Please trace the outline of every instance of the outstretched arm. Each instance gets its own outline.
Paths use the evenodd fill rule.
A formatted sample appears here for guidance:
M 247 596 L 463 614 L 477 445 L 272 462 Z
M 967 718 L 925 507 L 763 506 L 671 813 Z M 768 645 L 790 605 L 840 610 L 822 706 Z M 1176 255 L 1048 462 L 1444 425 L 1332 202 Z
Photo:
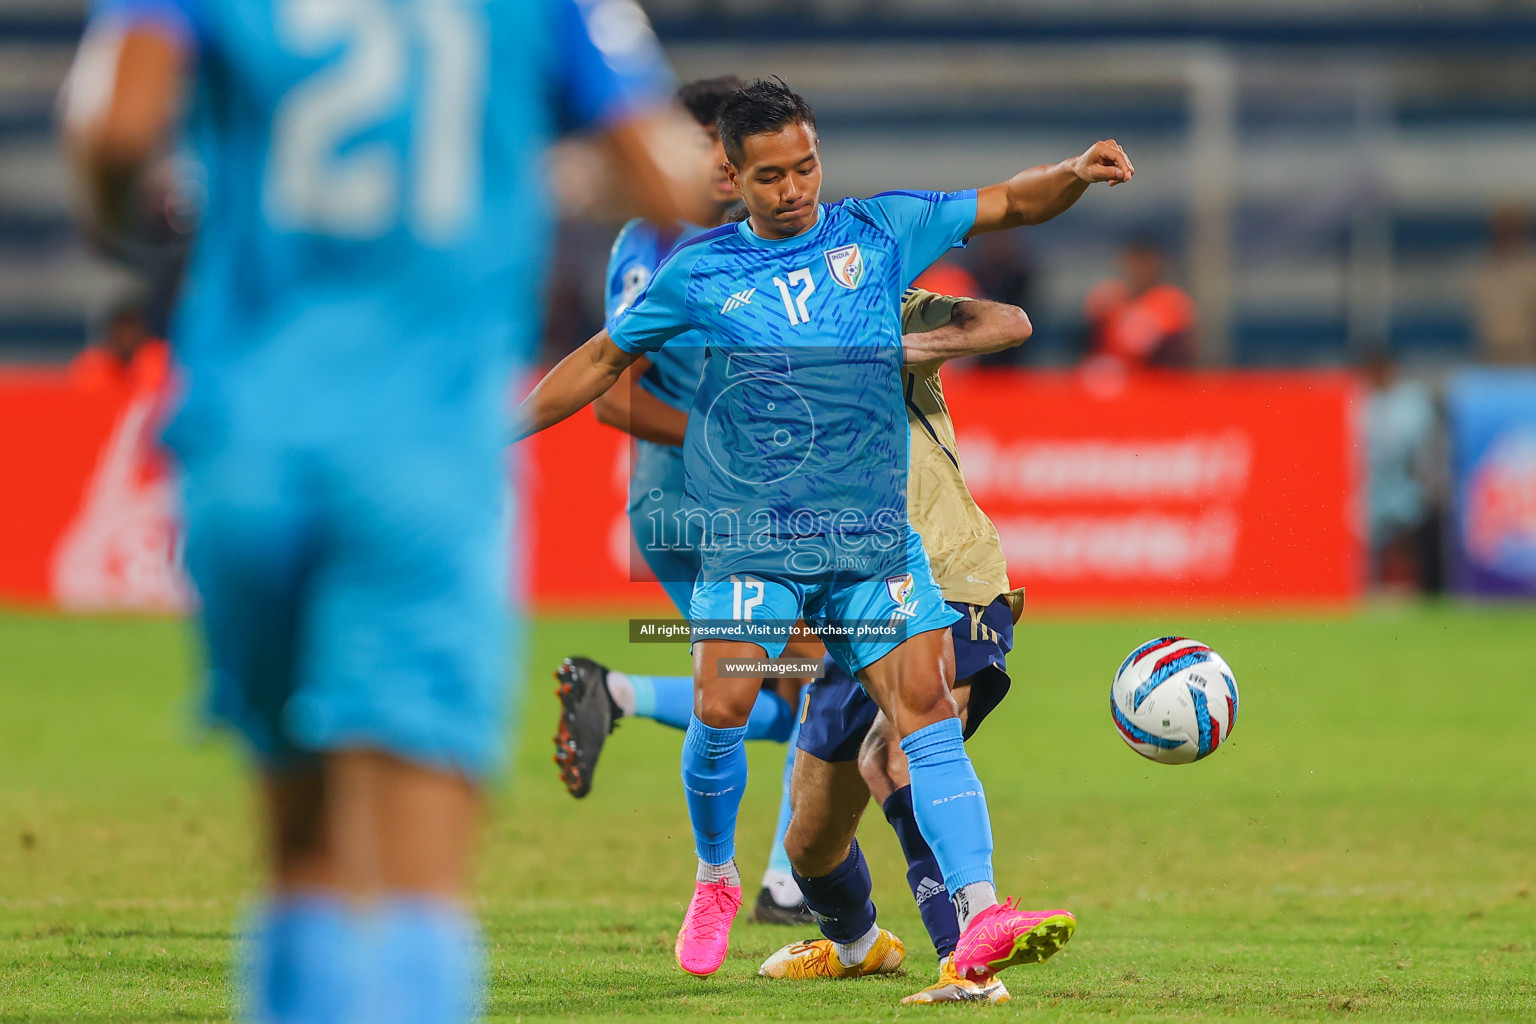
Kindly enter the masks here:
M 167 149 L 179 114 L 186 75 L 192 56 L 187 37 L 158 23 L 92 25 L 82 43 L 62 96 L 67 154 L 83 186 L 86 227 L 97 238 L 112 237 L 130 229 L 143 212 L 135 208 L 134 190 L 147 166 Z
M 1048 221 L 1070 208 L 1093 182 L 1106 182 L 1112 185 L 1131 180 L 1135 171 L 1124 151 L 1114 140 L 1103 140 L 1079 156 L 1056 164 L 1041 165 L 1024 170 L 1007 181 L 978 190 L 976 220 L 968 236 Z
M 640 379 L 651 365 L 648 357 L 640 356 L 621 374 L 617 384 L 594 401 L 594 411 L 600 423 L 614 427 L 642 440 L 677 447 L 683 445 L 688 417 L 687 413 L 670 406 L 640 385 Z
M 954 307 L 949 323 L 931 330 L 903 335 L 904 363 L 908 365 L 933 362 L 1000 351 L 1022 343 L 1030 337 L 1033 327 L 1023 309 L 1007 304 L 987 301 L 965 300 Z
M 618 347 L 605 329 L 564 358 L 538 383 L 514 413 L 512 441 L 518 440 L 558 423 L 593 401 L 608 390 L 637 356 Z
M 614 126 L 604 137 L 609 155 L 610 179 L 621 200 L 621 207 L 663 224 L 678 221 L 704 224 L 713 213 L 707 175 L 699 171 L 699 161 L 678 161 L 675 155 L 696 145 L 698 130 L 694 121 L 675 105 L 651 111 Z

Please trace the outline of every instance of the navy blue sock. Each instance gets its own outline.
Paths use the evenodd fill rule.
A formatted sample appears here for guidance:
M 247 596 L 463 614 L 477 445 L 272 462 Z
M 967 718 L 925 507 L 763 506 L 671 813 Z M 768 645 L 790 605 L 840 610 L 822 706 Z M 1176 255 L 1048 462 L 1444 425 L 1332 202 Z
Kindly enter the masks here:
M 744 745 L 745 727 L 716 729 L 693 717 L 685 734 L 682 753 L 682 779 L 698 857 L 708 865 L 722 865 L 734 858 L 736 821 L 748 776 L 747 758 Z
M 876 920 L 876 909 L 870 898 L 872 891 L 871 876 L 858 843 L 854 839 L 848 857 L 829 874 L 809 879 L 795 871 L 793 877 L 800 888 L 807 905 L 816 915 L 823 935 L 834 942 L 850 944 L 864 937 Z
M 940 960 L 953 951 L 959 939 L 958 918 L 949 897 L 936 857 L 918 827 L 913 807 L 911 786 L 905 786 L 895 791 L 883 804 L 885 816 L 895 831 L 908 865 L 907 878 L 923 920 Z

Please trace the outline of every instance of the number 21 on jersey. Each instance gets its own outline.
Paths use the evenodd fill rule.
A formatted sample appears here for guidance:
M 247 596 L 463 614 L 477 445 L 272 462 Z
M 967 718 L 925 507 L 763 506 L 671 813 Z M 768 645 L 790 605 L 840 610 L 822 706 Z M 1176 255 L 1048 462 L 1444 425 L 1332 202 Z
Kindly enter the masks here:
M 281 100 L 274 116 L 266 187 L 266 212 L 275 225 L 344 238 L 375 239 L 401 225 L 426 244 L 450 244 L 477 216 L 482 184 L 482 139 L 487 87 L 487 30 L 482 10 L 461 0 L 279 0 L 275 5 L 277 42 L 295 56 L 319 58 L 339 49 L 339 55 L 291 88 Z M 409 119 L 407 143 L 378 139 L 359 143 L 358 137 L 398 116 L 403 109 Z

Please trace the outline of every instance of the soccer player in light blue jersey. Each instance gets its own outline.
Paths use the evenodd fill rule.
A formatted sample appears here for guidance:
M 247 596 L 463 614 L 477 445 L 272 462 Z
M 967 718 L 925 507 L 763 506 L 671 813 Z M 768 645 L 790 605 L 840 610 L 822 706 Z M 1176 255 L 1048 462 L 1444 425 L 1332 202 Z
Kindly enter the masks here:
M 700 338 L 682 338 L 631 365 L 620 383 L 593 403 L 598 420 L 634 435 L 627 511 L 637 551 L 685 617 L 701 564 L 697 537 L 678 516 L 684 489 L 683 445 L 687 413 L 703 367 L 704 341 Z M 641 716 L 684 731 L 693 715 L 693 677 L 627 674 L 578 655 L 565 659 L 556 673 L 561 710 L 555 741 L 555 759 L 567 789 L 577 799 L 588 795 L 607 737 L 621 718 Z M 661 224 L 638 218 L 624 225 L 613 245 L 606 276 L 606 312 L 609 323 L 636 300 L 670 249 L 726 221 L 740 200 L 724 169 L 725 159 L 715 123 L 720 107 L 744 82 L 732 75 L 686 83 L 677 91 L 681 104 L 699 124 L 700 155 L 711 171 L 707 195 L 716 215 L 707 225 Z M 803 678 L 771 680 L 759 691 L 747 723 L 746 739 L 788 743 L 780 811 L 753 917 L 761 923 L 810 925 L 814 923 L 797 887 L 782 840 L 790 817 L 789 786 L 798 721 L 795 711 Z M 796 655 L 819 660 L 823 648 L 813 640 L 797 642 Z
M 735 818 L 747 776 L 741 736 L 762 674 L 752 664 L 780 654 L 797 617 L 820 629 L 829 653 L 857 678 L 887 716 L 908 759 L 916 820 L 936 857 L 962 927 L 953 962 L 960 974 L 993 972 L 1030 958 L 1041 927 L 1071 931 L 1066 912 L 1027 912 L 997 901 L 991 860 L 992 838 L 983 789 L 966 754 L 952 690 L 954 662 L 948 626 L 956 619 L 932 577 L 920 538 L 906 521 L 907 428 L 900 365 L 960 354 L 930 351 L 934 335 L 901 335 L 898 300 L 909 283 L 944 252 L 974 234 L 1045 221 L 1068 209 L 1093 182 L 1127 182 L 1135 171 L 1118 144 L 1101 141 L 1077 158 L 1029 169 L 988 188 L 958 192 L 898 192 L 826 205 L 819 202 L 822 169 L 813 113 L 783 82 L 758 83 L 731 97 L 719 124 L 732 176 L 749 212 L 748 220 L 708 232 L 672 252 L 636 305 L 544 377 L 520 410 L 528 432 L 557 422 L 608 389 L 634 358 L 692 330 L 708 337 L 705 367 L 687 422 L 687 500 L 706 530 L 704 563 L 691 600 L 697 694 L 681 766 L 698 857 L 695 891 L 674 951 L 682 968 L 709 975 L 723 963 L 741 894 L 733 859 Z M 843 865 L 801 887 L 818 917 L 846 920 L 867 915 L 869 876 L 855 844 Z
M 247 1014 L 260 1023 L 448 1024 L 473 1018 L 478 1004 L 479 944 L 464 899 L 482 782 L 502 758 L 509 650 L 506 543 L 510 520 L 503 449 L 508 384 L 534 342 L 549 233 L 542 164 L 546 145 L 563 127 L 594 129 L 660 218 L 698 215 L 691 172 L 666 162 L 678 139 L 669 72 L 640 9 L 627 0 L 104 0 L 95 10 L 67 89 L 67 129 L 99 233 L 132 232 L 142 206 L 144 168 L 170 145 L 185 144 L 200 165 L 205 203 L 172 339 L 184 392 L 164 436 L 178 458 L 184 503 L 187 565 L 200 597 L 209 718 L 242 734 L 261 782 L 269 881 L 248 931 Z

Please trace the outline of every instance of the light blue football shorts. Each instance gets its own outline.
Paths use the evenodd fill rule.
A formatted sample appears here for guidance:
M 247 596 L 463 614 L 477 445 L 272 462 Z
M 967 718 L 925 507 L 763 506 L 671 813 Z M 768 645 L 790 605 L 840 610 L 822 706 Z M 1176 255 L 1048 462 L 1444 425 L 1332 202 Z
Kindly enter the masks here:
M 506 546 L 510 524 L 503 461 L 494 450 L 469 457 L 463 447 L 395 445 L 347 452 L 276 446 L 254 446 L 192 456 L 182 468 L 187 566 L 201 600 L 201 624 L 208 669 L 204 710 L 211 721 L 242 733 L 265 769 L 304 769 L 323 751 L 377 749 L 435 769 L 481 778 L 501 764 L 505 745 L 510 645 Z
M 772 659 L 781 655 L 798 618 L 819 631 L 829 654 L 851 674 L 885 657 L 905 639 L 930 630 L 947 628 L 962 615 L 947 605 L 933 575 L 920 535 L 907 525 L 904 557 L 895 563 L 901 570 L 876 577 L 855 579 L 752 573 L 732 573 L 711 560 L 693 591 L 689 617 L 693 623 L 692 640 L 719 639 L 743 640 L 758 644 Z

